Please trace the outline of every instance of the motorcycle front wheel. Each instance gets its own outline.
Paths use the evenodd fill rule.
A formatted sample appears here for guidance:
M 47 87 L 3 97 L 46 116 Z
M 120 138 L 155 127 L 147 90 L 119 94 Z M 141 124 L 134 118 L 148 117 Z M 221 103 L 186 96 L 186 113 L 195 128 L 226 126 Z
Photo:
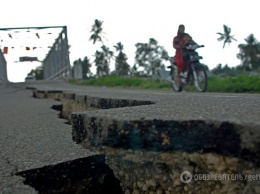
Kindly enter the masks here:
M 182 90 L 182 86 L 176 83 L 178 82 L 176 82 L 177 76 L 177 68 L 174 64 L 171 68 L 170 77 L 172 85 L 173 90 L 177 92 L 181 92 Z
M 206 70 L 204 66 L 200 64 L 195 64 L 197 65 L 193 65 L 193 70 L 194 84 L 196 88 L 197 91 L 200 92 L 205 92 L 207 89 L 207 84 L 208 80 Z

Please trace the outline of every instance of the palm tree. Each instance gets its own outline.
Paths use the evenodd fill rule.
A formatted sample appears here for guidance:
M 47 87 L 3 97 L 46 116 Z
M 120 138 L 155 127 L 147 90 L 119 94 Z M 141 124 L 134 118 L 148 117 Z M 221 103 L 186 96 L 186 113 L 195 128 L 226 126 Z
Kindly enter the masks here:
M 101 47 L 103 54 L 103 58 L 104 56 L 103 61 L 103 66 L 104 64 L 103 69 L 104 72 L 107 76 L 109 73 L 109 68 L 111 59 L 113 56 L 113 51 L 110 51 L 110 49 L 104 45 Z
M 128 75 L 130 68 L 129 64 L 127 62 L 127 57 L 125 53 L 123 53 L 123 48 L 124 48 L 121 42 L 118 42 L 117 45 L 114 46 L 117 52 L 119 52 L 118 56 L 117 54 L 115 61 L 116 59 L 115 66 L 115 70 L 118 75 Z
M 103 35 L 103 30 L 102 32 L 103 28 L 102 27 L 103 21 L 97 20 L 97 18 L 94 22 L 94 24 L 92 26 L 91 32 L 93 32 L 93 34 L 91 35 L 89 40 L 92 41 L 93 39 L 93 44 L 97 43 L 95 42 L 97 41 L 101 41 L 103 45 L 102 37 L 105 38 Z
M 232 28 L 227 27 L 229 26 L 223 25 L 224 29 L 224 33 L 217 32 L 219 33 L 216 33 L 220 35 L 220 37 L 216 40 L 221 41 L 225 40 L 224 41 L 223 48 L 224 48 L 226 43 L 230 44 L 232 41 L 233 40 L 238 41 L 234 38 L 232 38 L 234 37 L 230 35 L 231 29 Z
M 116 50 L 117 51 L 122 52 L 124 48 L 123 44 L 120 42 L 119 42 L 114 46 Z
M 104 44 L 101 48 L 104 54 L 108 59 L 109 61 L 113 56 L 113 51 L 110 51 L 109 47 L 106 47 Z
M 113 52 L 111 51 L 106 47 L 104 45 L 102 38 L 106 38 L 103 35 L 103 29 L 102 27 L 103 21 L 102 21 L 95 19 L 94 23 L 92 26 L 91 32 L 93 33 L 90 37 L 89 41 L 93 41 L 93 45 L 94 44 L 98 41 L 100 41 L 101 42 L 103 46 L 101 47 L 103 51 L 99 51 L 97 50 L 94 56 L 95 58 L 94 62 L 97 68 L 96 70 L 97 72 L 97 76 L 101 76 L 106 75 L 109 73 L 109 65 L 111 56 L 113 56 Z
M 96 75 L 99 77 L 104 75 L 104 53 L 97 50 L 95 54 L 95 58 L 94 62 L 96 66 Z
M 106 75 L 110 74 L 109 73 L 109 69 L 110 61 L 113 56 L 113 52 L 109 50 L 109 48 L 103 45 L 102 48 L 101 46 L 102 51 L 99 51 L 97 50 L 94 56 L 95 58 L 94 62 L 97 68 L 96 71 L 97 71 L 97 75 L 98 77 Z
M 251 34 L 246 38 L 245 37 L 246 44 L 239 44 L 238 47 L 240 49 L 240 53 L 238 54 L 237 55 L 238 59 L 241 59 L 243 68 L 246 69 L 255 69 L 258 67 L 260 67 L 260 44 L 254 36 L 255 35 Z

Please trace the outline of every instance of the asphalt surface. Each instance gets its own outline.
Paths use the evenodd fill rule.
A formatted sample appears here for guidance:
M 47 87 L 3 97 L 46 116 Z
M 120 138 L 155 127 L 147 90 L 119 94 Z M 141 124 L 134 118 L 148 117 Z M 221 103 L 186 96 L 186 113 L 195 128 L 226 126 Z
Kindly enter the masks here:
M 59 104 L 59 103 L 53 100 L 43 100 L 32 98 L 32 91 L 26 90 L 24 85 L 14 85 L 6 88 L 2 86 L 0 86 L 0 140 L 0 193 L 37 193 L 34 189 L 28 186 L 24 185 L 21 177 L 15 175 L 15 173 L 22 171 L 41 167 L 84 157 L 89 156 L 91 153 L 73 142 L 71 136 L 71 126 L 66 124 L 65 125 L 66 120 L 60 119 L 57 111 L 51 109 L 52 105 Z
M 32 97 L 32 91 L 26 87 L 44 91 L 61 91 L 102 98 L 130 99 L 150 101 L 154 104 L 132 107 L 96 110 L 90 113 L 102 117 L 109 117 L 113 119 L 125 119 L 138 120 L 142 119 L 181 120 L 227 121 L 244 125 L 253 125 L 256 130 L 260 125 L 260 94 L 230 94 L 208 93 L 190 93 L 188 92 L 176 93 L 172 91 L 134 90 L 89 87 L 69 85 L 63 82 L 34 82 L 36 83 L 16 84 L 10 85 L 7 87 L 0 86 L 0 148 L 1 152 L 0 157 L 0 193 L 35 193 L 36 191 L 32 188 L 23 184 L 22 178 L 14 175 L 17 172 L 41 167 L 91 155 L 91 152 L 74 143 L 71 136 L 71 126 L 66 124 L 65 120 L 58 118 L 58 112 L 52 109 L 52 105 L 56 105 L 60 103 L 50 99 L 36 99 Z
M 61 82 L 52 82 L 48 83 L 35 83 L 30 84 L 31 87 L 42 91 L 60 91 L 72 93 L 94 97 L 120 99 L 131 99 L 147 101 L 151 101 L 153 105 L 148 105 L 133 107 L 128 107 L 116 109 L 104 109 L 95 111 L 100 115 L 117 119 L 127 118 L 128 119 L 139 120 L 140 118 L 145 119 L 180 120 L 195 120 L 218 121 L 226 121 L 241 124 L 249 124 L 260 125 L 260 94 L 244 94 L 210 93 L 200 93 L 184 92 L 178 93 L 171 91 L 149 90 L 118 89 L 114 88 L 107 88 L 105 87 L 101 88 L 71 85 Z

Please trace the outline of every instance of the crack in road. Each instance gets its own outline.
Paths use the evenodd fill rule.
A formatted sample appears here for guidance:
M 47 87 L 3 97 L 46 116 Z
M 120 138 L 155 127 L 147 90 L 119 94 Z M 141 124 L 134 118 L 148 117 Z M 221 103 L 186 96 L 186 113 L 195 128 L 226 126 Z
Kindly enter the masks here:
M 154 182 L 167 189 L 173 190 L 179 193 L 180 185 L 176 181 L 176 173 L 171 173 L 187 168 L 192 171 L 213 171 L 211 161 L 218 161 L 214 167 L 216 171 L 220 168 L 229 169 L 233 169 L 232 172 L 241 172 L 249 166 L 251 171 L 259 169 L 260 163 L 260 146 L 257 140 L 259 136 L 258 131 L 254 131 L 257 126 L 250 126 L 224 121 L 208 121 L 195 119 L 191 120 L 149 119 L 140 117 L 140 119 L 130 119 L 123 116 L 124 111 L 139 111 L 138 105 L 147 105 L 154 109 L 155 102 L 147 100 L 144 104 L 139 100 L 128 99 L 131 102 L 138 102 L 134 108 L 126 99 L 104 98 L 85 95 L 78 95 L 74 93 L 64 93 L 61 91 L 42 91 L 33 90 L 33 96 L 39 98 L 49 98 L 57 100 L 62 104 L 52 107 L 61 112 L 62 117 L 68 119 L 72 125 L 72 136 L 73 140 L 87 149 L 92 149 L 98 153 L 107 155 L 106 162 L 113 171 L 117 179 L 121 179 L 121 184 L 124 192 L 143 191 L 158 191 L 158 186 Z M 196 189 L 205 193 L 211 192 L 209 185 L 202 183 L 200 186 L 192 184 Z M 172 183 L 164 183 L 165 177 L 166 176 L 173 181 L 176 188 L 172 188 Z M 156 173 L 152 171 L 159 164 L 163 164 Z M 229 186 L 228 185 L 222 185 L 224 193 L 228 191 Z M 165 167 L 168 171 L 161 178 L 161 173 Z M 143 182 L 141 181 L 147 177 L 154 178 Z M 235 183 L 229 187 L 235 187 Z M 112 115 L 116 112 L 118 116 Z M 159 177 L 157 180 L 153 175 Z M 205 187 L 209 189 L 205 192 Z M 233 164 L 236 168 L 231 167 Z M 136 177 L 131 179 L 128 177 Z M 221 165 L 218 163 L 222 161 Z
M 94 155 L 84 158 L 80 158 L 73 160 L 61 163 L 50 165 L 35 169 L 32 169 L 16 173 L 19 176 L 24 177 L 24 184 L 29 185 L 34 188 L 40 193 L 44 194 L 51 193 L 90 193 L 101 194 L 105 193 L 122 194 L 122 189 L 119 180 L 115 178 L 113 172 L 105 162 L 105 155 Z

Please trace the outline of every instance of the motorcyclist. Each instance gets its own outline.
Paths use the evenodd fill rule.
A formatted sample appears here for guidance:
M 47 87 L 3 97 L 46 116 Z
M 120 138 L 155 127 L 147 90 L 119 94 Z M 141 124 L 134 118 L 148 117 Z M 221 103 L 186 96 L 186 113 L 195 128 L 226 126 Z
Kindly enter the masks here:
M 177 81 L 176 79 L 177 84 L 181 84 L 180 77 L 180 73 L 187 67 L 188 63 L 189 62 L 184 61 L 183 58 L 183 46 L 184 46 L 190 43 L 195 43 L 189 35 L 190 34 L 185 33 L 185 26 L 181 24 L 178 29 L 177 36 L 174 37 L 173 42 L 173 46 L 176 50 L 175 56 L 174 59 L 176 63 L 177 67 Z

